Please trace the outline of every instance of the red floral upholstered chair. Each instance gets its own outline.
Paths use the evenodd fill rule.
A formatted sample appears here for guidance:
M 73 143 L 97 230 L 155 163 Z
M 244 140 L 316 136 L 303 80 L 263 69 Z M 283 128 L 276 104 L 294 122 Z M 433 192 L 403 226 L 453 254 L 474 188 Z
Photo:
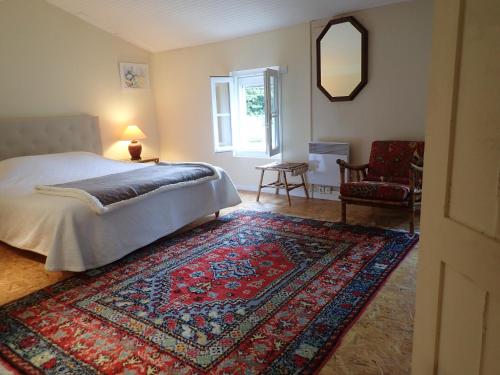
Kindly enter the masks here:
M 422 165 L 424 150 L 424 142 L 402 141 L 374 141 L 372 145 L 369 163 L 361 165 L 351 165 L 341 160 L 336 160 L 340 167 L 341 180 L 340 193 L 340 198 L 342 202 L 342 222 L 346 223 L 346 204 L 352 204 L 396 208 L 404 208 L 410 212 L 410 233 L 414 233 L 414 215 L 416 210 L 420 208 L 421 201 Z M 346 169 L 348 173 L 346 181 Z

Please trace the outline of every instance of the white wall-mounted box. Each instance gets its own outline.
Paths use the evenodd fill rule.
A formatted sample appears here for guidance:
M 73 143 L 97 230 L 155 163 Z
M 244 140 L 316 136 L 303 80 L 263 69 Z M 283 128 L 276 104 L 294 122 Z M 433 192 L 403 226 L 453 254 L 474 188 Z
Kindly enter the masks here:
M 309 162 L 308 183 L 315 185 L 321 185 L 339 187 L 340 185 L 340 176 L 339 167 L 335 160 L 340 159 L 349 162 L 349 143 L 333 142 L 309 142 Z

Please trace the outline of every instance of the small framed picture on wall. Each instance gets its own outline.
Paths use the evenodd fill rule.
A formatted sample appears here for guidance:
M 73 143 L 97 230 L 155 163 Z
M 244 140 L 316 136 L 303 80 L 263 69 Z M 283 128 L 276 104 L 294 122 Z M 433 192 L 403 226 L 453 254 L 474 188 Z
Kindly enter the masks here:
M 148 64 L 144 64 L 128 63 L 124 62 L 119 64 L 119 69 L 120 73 L 121 85 L 122 89 L 131 90 L 140 90 L 149 89 L 149 69 Z

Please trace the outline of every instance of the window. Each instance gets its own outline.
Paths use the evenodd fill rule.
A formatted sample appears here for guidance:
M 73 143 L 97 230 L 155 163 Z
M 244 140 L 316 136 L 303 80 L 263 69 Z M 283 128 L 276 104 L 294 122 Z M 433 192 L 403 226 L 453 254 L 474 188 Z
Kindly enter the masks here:
M 214 148 L 216 152 L 232 151 L 235 156 L 260 157 L 271 157 L 281 153 L 280 89 L 280 78 L 278 68 L 270 68 L 236 72 L 226 77 L 211 77 Z
M 215 152 L 219 152 L 232 150 L 232 135 L 231 116 L 232 118 L 231 107 L 232 77 L 211 77 L 212 93 L 212 109 L 213 117 L 214 139 Z

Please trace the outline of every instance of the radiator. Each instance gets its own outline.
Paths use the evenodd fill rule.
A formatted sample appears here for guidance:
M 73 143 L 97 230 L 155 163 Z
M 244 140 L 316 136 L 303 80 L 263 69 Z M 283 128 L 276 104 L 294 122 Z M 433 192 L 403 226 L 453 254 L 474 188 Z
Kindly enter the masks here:
M 320 185 L 336 187 L 340 187 L 340 176 L 339 167 L 335 160 L 340 159 L 349 162 L 349 143 L 329 142 L 309 142 L 309 165 L 308 182 L 314 185 Z

